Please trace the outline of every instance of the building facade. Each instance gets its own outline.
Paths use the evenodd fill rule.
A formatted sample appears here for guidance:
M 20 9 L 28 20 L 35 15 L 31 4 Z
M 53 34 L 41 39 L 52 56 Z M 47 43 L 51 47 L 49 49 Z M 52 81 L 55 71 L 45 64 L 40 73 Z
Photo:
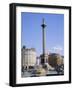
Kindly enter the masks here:
M 25 48 L 23 46 L 22 51 L 22 67 L 26 68 L 33 67 L 35 66 L 36 62 L 36 52 L 34 48 L 29 48 L 31 49 Z
M 48 57 L 48 62 L 52 67 L 56 67 L 58 65 L 64 64 L 64 59 L 61 55 L 54 53 L 50 53 Z

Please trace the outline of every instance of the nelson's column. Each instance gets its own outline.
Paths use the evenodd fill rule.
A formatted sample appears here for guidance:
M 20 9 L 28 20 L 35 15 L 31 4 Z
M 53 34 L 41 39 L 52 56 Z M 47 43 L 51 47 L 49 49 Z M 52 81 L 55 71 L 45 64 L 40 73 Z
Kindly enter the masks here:
M 42 28 L 42 43 L 43 47 L 42 45 L 43 49 L 42 47 L 43 51 L 42 57 L 41 64 L 45 64 L 46 60 L 45 55 L 45 50 L 46 42 L 45 29 L 46 25 L 43 17 L 43 21 L 41 26 Z

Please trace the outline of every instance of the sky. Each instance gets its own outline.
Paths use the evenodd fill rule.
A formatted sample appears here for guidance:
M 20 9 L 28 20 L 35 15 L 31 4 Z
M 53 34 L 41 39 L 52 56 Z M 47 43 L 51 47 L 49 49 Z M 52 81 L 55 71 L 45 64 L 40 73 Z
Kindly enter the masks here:
M 47 52 L 51 53 L 55 53 L 53 52 L 60 53 L 62 56 L 64 53 L 64 15 L 62 14 L 57 14 L 41 13 L 36 13 L 22 12 L 21 15 L 21 47 L 26 46 L 26 48 L 35 48 L 38 56 L 41 54 L 42 54 L 42 28 L 41 26 L 43 18 L 44 18 L 46 25 L 47 25 L 45 29 L 46 37 L 46 54 Z

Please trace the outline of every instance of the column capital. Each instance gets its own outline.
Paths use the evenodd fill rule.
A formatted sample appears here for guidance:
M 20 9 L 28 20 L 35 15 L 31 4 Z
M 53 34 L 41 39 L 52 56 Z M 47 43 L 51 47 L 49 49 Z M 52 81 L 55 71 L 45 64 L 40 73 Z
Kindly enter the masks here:
M 41 28 L 45 28 L 47 25 L 45 23 L 44 17 L 42 21 L 43 21 L 43 22 L 41 26 L 43 27 Z

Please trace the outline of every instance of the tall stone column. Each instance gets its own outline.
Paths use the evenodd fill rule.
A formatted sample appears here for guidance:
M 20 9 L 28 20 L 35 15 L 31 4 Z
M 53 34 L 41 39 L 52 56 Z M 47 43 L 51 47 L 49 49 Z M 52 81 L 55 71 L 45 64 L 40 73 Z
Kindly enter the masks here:
M 43 56 L 41 63 L 44 64 L 46 60 L 45 59 L 45 52 L 46 40 L 45 29 L 46 25 L 44 20 L 44 18 L 41 26 L 42 28 L 42 40 L 43 44 L 42 42 L 43 48 L 43 53 L 42 58 Z

